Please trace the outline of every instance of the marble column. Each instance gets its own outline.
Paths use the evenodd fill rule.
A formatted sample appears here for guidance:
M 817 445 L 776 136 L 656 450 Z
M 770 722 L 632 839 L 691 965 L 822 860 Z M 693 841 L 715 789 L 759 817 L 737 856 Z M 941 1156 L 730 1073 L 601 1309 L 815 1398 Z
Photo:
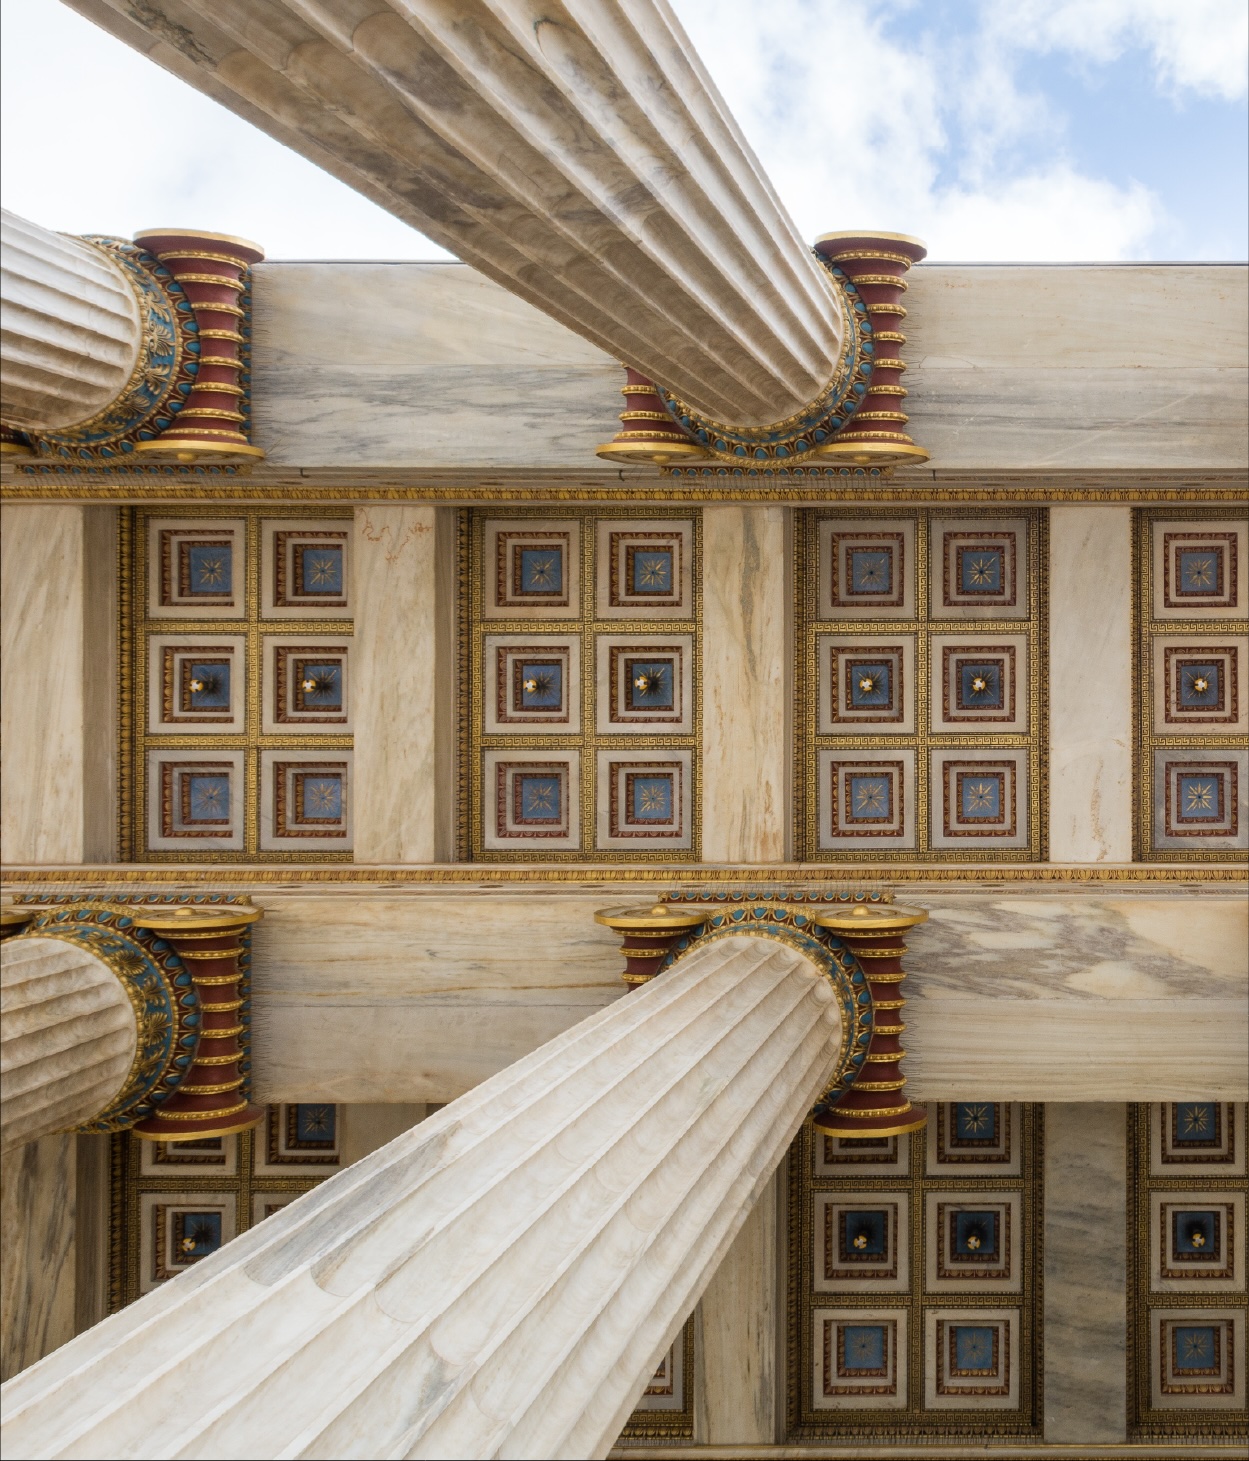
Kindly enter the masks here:
M 90 418 L 121 395 L 138 360 L 142 332 L 138 302 L 121 268 L 105 252 L 84 241 L 46 229 L 0 209 L 0 308 L 0 418 L 6 426 L 22 429 L 50 429 L 74 425 Z
M 136 1015 L 128 993 L 108 965 L 78 945 L 58 938 L 17 938 L 6 940 L 0 952 L 0 1079 L 4 1096 L 0 1108 L 0 1150 L 8 1151 L 39 1138 L 80 1125 L 101 1114 L 120 1091 L 130 1071 L 137 1045 Z
M 383 0 L 362 9 L 351 0 L 274 0 L 263 8 L 222 6 L 215 0 L 156 0 L 139 8 L 125 0 L 69 0 L 77 10 L 339 177 L 514 293 L 717 420 L 755 426 L 787 417 L 815 398 L 828 382 L 844 336 L 839 309 L 817 267 L 665 0 L 589 0 L 553 8 L 536 0 L 482 0 L 468 9 L 450 0 Z
M 703 609 L 702 630 L 703 728 L 702 849 L 704 862 L 748 865 L 786 860 L 790 821 L 790 622 L 791 586 L 790 515 L 787 509 L 746 505 L 715 505 L 703 510 Z
M 1044 1244 L 1044 1434 L 1046 1442 L 1086 1445 L 1126 1441 L 1127 1166 L 1125 1105 L 1117 1103 L 1055 1103 L 1045 1105 Z
M 0 513 L 0 630 L 4 639 L 0 659 L 2 735 L 5 759 L 2 835 L 6 861 L 12 865 L 112 862 L 115 854 L 116 696 L 116 511 L 103 506 L 6 505 Z
M 1052 506 L 1049 512 L 1049 623 L 1050 809 L 1049 853 L 1052 861 L 1067 863 L 1130 862 L 1132 858 L 1132 579 L 1131 508 L 1124 506 Z
M 802 953 L 770 940 L 733 936 L 693 952 L 637 993 L 592 1016 L 13 1380 L 4 1392 L 4 1443 L 10 1454 L 179 1455 L 605 1456 L 661 1358 L 727 1253 L 836 1062 L 841 1026 L 832 987 Z
M 355 512 L 357 605 L 352 646 L 351 697 L 355 751 L 354 860 L 359 863 L 406 864 L 452 860 L 454 831 L 455 583 L 454 509 L 373 504 Z

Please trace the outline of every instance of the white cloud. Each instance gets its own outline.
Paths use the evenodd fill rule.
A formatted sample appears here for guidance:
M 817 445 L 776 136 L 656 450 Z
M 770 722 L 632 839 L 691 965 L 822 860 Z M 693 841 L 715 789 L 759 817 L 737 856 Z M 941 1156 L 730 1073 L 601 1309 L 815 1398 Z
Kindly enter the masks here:
M 1166 216 L 1159 200 L 1142 185 L 1081 174 L 1062 154 L 1063 122 L 1039 96 L 1024 92 L 1015 82 L 1009 55 L 997 34 L 975 29 L 963 34 L 925 32 L 922 7 L 891 0 L 868 7 L 844 0 L 674 0 L 679 16 L 804 236 L 859 225 L 920 235 L 934 258 L 966 260 L 1123 259 L 1141 257 Z M 1048 144 L 1044 163 L 1021 168 L 1013 152 L 1021 139 Z
M 1137 257 L 1142 239 L 1148 238 L 1161 223 L 1161 210 L 1156 198 L 1138 183 L 1121 189 L 1103 180 L 1089 178 L 1062 164 L 1048 170 L 1020 176 L 992 191 L 948 190 L 941 197 L 931 229 L 942 257 L 961 260 L 984 259 L 1010 260 L 1022 256 L 1034 261 L 1110 260 Z
M 1149 51 L 1162 85 L 1175 92 L 1190 91 L 1231 101 L 1243 97 L 1249 89 L 1249 9 L 1244 0 L 998 0 L 985 13 L 991 27 L 1017 47 L 1041 50 L 1063 50 L 1102 63 L 1113 61 L 1133 47 Z
M 193 225 L 257 240 L 270 258 L 445 258 L 449 256 L 417 231 L 54 0 L 4 0 L 3 90 L 5 123 L 1 132 L 4 206 L 48 227 L 73 233 L 100 233 L 128 237 L 142 228 Z

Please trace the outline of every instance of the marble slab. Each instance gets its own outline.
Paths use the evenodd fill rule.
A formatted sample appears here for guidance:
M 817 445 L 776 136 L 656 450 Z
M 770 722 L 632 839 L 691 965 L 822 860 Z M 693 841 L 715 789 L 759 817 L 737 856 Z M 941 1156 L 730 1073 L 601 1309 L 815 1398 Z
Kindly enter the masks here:
M 1126 1440 L 1126 1300 L 1127 1162 L 1125 1105 L 1119 1104 L 1053 1103 L 1045 1107 L 1044 1256 L 1044 1432 L 1050 1442 L 1122 1442 Z
M 778 1345 L 782 1302 L 779 1290 L 779 1206 L 778 1177 L 773 1175 L 703 1294 L 697 1315 L 694 1392 L 694 1442 L 736 1445 L 771 1442 L 778 1436 Z
M 81 634 L 82 510 L 74 507 L 7 506 L 0 511 L 0 542 L 4 546 L 0 586 L 3 597 L 3 651 L 0 658 L 3 680 L 3 738 L 6 768 L 22 767 L 22 776 L 7 776 L 3 806 L 3 840 L 7 857 L 36 864 L 77 861 L 82 857 Z M 44 646 L 54 644 L 59 652 L 48 657 Z
M 789 773 L 791 755 L 788 712 L 792 639 L 789 610 L 791 599 L 788 514 L 784 509 L 716 505 L 703 511 L 702 682 L 703 686 L 702 851 L 704 862 L 766 864 L 786 857 L 790 816 Z
M 0 1306 L 0 1379 L 6 1380 L 69 1340 L 75 1332 L 76 1285 L 75 1240 L 76 1152 L 73 1136 L 51 1135 L 23 1146 L 5 1158 L 5 1175 L 0 1202 L 0 1248 L 3 1302 Z
M 351 686 L 355 730 L 354 783 L 354 857 L 362 863 L 427 863 L 437 857 L 438 800 L 449 779 L 439 775 L 436 755 L 437 699 L 430 688 L 447 682 L 440 671 L 436 625 L 438 621 L 437 508 L 414 505 L 371 504 L 356 510 L 353 543 L 357 581 Z
M 1242 470 L 1249 447 L 1243 409 L 1246 272 L 1241 266 L 923 265 L 911 271 L 905 323 L 909 430 L 931 452 L 934 469 L 955 471 Z M 269 452 L 266 474 L 276 468 L 581 470 L 616 480 L 618 469 L 594 459 L 593 448 L 616 432 L 620 369 L 610 357 L 462 264 L 274 263 L 256 269 L 253 389 L 257 439 Z
M 1132 856 L 1132 578 L 1131 507 L 1106 505 L 1054 506 L 1049 510 L 1049 663 L 1045 679 L 1049 692 L 1049 854 L 1053 862 L 1128 862 Z
M 917 1098 L 1043 1100 L 1244 1099 L 1249 1018 L 1245 975 L 1246 905 L 1238 890 L 1204 895 L 1087 894 L 1068 890 L 1050 895 L 942 891 L 905 896 L 931 909 L 931 919 L 909 937 L 907 1070 Z M 594 909 L 655 896 L 654 886 L 492 888 L 472 885 L 398 889 L 252 890 L 268 914 L 256 934 L 255 1037 L 258 1100 L 447 1101 L 623 993 L 616 937 L 593 922 Z

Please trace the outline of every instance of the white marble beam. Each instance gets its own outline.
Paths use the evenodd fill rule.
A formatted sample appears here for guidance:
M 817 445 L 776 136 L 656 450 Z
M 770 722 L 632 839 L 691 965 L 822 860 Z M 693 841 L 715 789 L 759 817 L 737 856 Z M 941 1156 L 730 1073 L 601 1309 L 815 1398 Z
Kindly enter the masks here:
M 1243 409 L 1249 274 L 1243 266 L 922 266 L 911 270 L 905 323 L 909 429 L 932 453 L 936 477 L 1020 471 L 1080 489 L 1092 474 L 1111 472 L 1130 490 L 1149 472 L 1183 482 L 1210 471 L 1244 473 L 1249 446 Z M 617 360 L 468 267 L 442 263 L 266 263 L 255 268 L 253 382 L 256 435 L 269 454 L 249 480 L 289 483 L 292 468 L 327 473 L 323 481 L 357 489 L 378 472 L 390 488 L 400 470 L 420 474 L 419 485 L 473 491 L 482 474 L 557 474 L 607 486 L 621 482 L 618 467 L 594 460 L 594 449 L 617 429 L 622 378 Z M 894 479 L 920 487 L 934 473 L 906 470 Z M 783 499 L 786 482 L 774 478 L 766 490 Z M 660 489 L 662 477 L 629 478 Z
M 1124 1443 L 1127 1439 L 1126 1403 L 1127 1271 L 1127 1193 L 1126 1107 L 1121 1104 L 1053 1103 L 1045 1106 L 1044 1159 L 1044 1434 L 1046 1443 Z
M 1049 853 L 1051 861 L 1065 863 L 1129 863 L 1132 859 L 1132 722 L 1132 510 L 1129 506 L 1091 505 L 1052 506 L 1049 511 L 1049 657 L 1048 670 L 1050 746 L 1049 793 L 1050 804 Z
M 908 940 L 908 1076 L 920 1099 L 1101 1100 L 1244 1099 L 1249 1016 L 1246 982 L 1247 909 L 1240 891 L 1114 893 L 1076 888 L 994 893 L 944 888 L 905 893 L 932 915 Z M 256 1097 L 262 1101 L 449 1101 L 594 1010 L 621 998 L 617 939 L 592 921 L 596 907 L 654 897 L 655 885 L 501 887 L 479 884 L 382 889 L 348 885 L 316 891 L 248 885 L 247 891 L 267 912 L 255 938 Z
M 227 1456 L 592 1457 L 606 1455 L 662 1356 L 734 1241 L 835 1063 L 841 1024 L 830 983 L 803 955 L 771 940 L 739 936 L 694 952 L 643 990 L 590 1018 L 18 1376 L 5 1388 L 3 1444 L 11 1455 Z

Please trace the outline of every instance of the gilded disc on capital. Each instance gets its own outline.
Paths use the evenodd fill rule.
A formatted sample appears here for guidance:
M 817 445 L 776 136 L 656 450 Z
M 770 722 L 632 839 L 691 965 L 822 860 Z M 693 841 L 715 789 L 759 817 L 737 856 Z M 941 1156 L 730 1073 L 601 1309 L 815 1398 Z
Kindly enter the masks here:
M 851 934 L 859 933 L 866 934 L 905 930 L 928 920 L 929 914 L 926 909 L 895 904 L 884 905 L 856 904 L 848 908 L 819 908 L 811 912 L 812 922 L 833 932 Z

